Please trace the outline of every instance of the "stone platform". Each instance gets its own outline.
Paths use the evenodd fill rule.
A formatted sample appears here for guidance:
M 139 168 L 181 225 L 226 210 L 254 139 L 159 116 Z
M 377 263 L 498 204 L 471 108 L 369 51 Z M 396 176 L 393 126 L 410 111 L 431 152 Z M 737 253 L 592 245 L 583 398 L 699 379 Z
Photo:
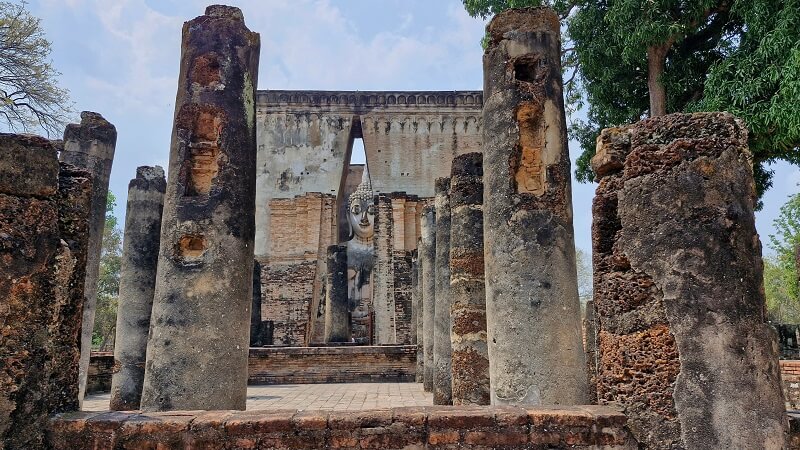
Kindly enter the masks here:
M 416 367 L 416 345 L 393 345 L 391 346 L 341 346 L 319 347 L 251 347 L 249 355 L 249 385 L 275 384 L 340 383 L 365 383 L 372 382 L 385 383 L 414 382 Z
M 200 448 L 233 449 L 272 448 L 276 449 L 365 448 L 443 448 L 482 449 L 498 448 L 511 449 L 598 449 L 633 450 L 638 446 L 627 428 L 625 416 L 615 410 L 600 406 L 546 407 L 452 407 L 407 407 L 358 411 L 330 411 L 285 409 L 269 411 L 178 411 L 163 413 L 84 412 L 64 414 L 51 418 L 48 433 L 49 442 L 54 449 L 95 448 Z

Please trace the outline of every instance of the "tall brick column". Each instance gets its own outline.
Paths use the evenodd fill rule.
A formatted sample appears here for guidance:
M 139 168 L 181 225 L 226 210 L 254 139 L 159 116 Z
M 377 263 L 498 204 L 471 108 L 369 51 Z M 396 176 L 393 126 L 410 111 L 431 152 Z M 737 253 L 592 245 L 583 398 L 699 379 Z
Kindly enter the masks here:
M 0 343 L 0 447 L 12 449 L 44 448 L 43 436 L 50 410 L 50 372 L 52 368 L 52 334 L 53 306 L 58 303 L 59 290 L 66 290 L 73 262 L 69 248 L 60 241 L 57 194 L 59 169 L 56 151 L 48 140 L 35 136 L 0 133 L 0 300 L 0 321 L 2 333 Z M 63 386 L 72 393 L 77 394 L 74 386 Z
M 63 148 L 60 154 L 60 161 L 88 170 L 92 177 L 92 197 L 89 221 L 89 240 L 87 256 L 85 287 L 85 300 L 83 309 L 79 379 L 79 399 L 82 403 L 85 392 L 96 308 L 97 286 L 103 233 L 105 222 L 109 180 L 113 163 L 117 134 L 115 127 L 96 112 L 83 111 L 81 115 L 81 124 L 68 124 L 64 131 Z
M 412 313 L 412 321 L 411 325 L 413 332 L 413 342 L 417 348 L 415 381 L 422 384 L 424 377 L 424 355 L 423 344 L 424 340 L 423 331 L 423 316 L 421 292 L 421 262 L 419 258 L 419 242 L 416 244 L 418 248 L 412 251 L 412 266 L 411 270 L 412 282 L 412 296 L 413 300 Z
M 452 405 L 452 376 L 451 372 L 452 350 L 450 338 L 451 326 L 450 269 L 449 263 L 450 247 L 450 200 L 449 196 L 450 178 L 444 177 L 435 180 L 436 239 L 435 262 L 435 296 L 434 345 L 434 405 Z
M 87 170 L 62 162 L 60 164 L 58 190 L 59 231 L 61 239 L 67 244 L 74 263 L 67 283 L 58 287 L 62 294 L 56 296 L 62 300 L 48 307 L 53 313 L 51 336 L 53 351 L 51 358 L 52 368 L 49 382 L 50 390 L 51 413 L 79 410 L 78 389 L 82 316 L 85 299 L 85 290 L 87 255 L 89 246 L 89 222 L 92 200 L 92 174 Z
M 348 294 L 347 263 L 347 246 L 333 245 L 327 248 L 326 260 L 327 264 L 325 311 L 324 343 L 339 342 L 350 342 L 351 336 L 348 309 L 349 305 Z
M 475 152 L 462 155 L 453 159 L 451 171 L 450 200 L 451 211 L 450 268 L 452 311 L 451 343 L 452 347 L 452 393 L 454 406 L 467 404 L 486 405 L 490 402 L 489 364 L 487 342 L 484 273 L 483 218 L 483 154 Z
M 117 313 L 115 348 L 115 372 L 112 376 L 110 410 L 134 410 L 139 408 L 144 378 L 146 353 L 158 261 L 161 229 L 161 221 L 166 183 L 163 167 L 142 166 L 137 168 L 135 178 L 130 181 L 128 189 L 127 206 L 119 288 L 119 299 Z
M 600 181 L 593 205 L 594 298 L 598 324 L 598 393 L 601 403 L 612 403 L 623 408 L 637 440 L 647 448 L 738 448 L 782 449 L 786 422 L 774 330 L 765 321 L 765 303 L 760 243 L 754 222 L 755 189 L 746 128 L 743 122 L 726 113 L 696 114 L 672 114 L 601 132 L 592 166 Z
M 570 182 L 570 170 L 561 79 L 559 18 L 553 10 L 546 8 L 510 9 L 494 17 L 488 26 L 489 41 L 484 56 L 484 93 L 483 130 L 485 199 L 484 203 L 486 299 L 492 404 L 585 404 L 587 400 L 587 379 L 582 345 L 580 307 L 578 296 Z
M 207 7 L 205 14 L 184 24 L 179 82 L 167 188 L 162 223 L 161 245 L 141 406 L 146 410 L 245 409 L 253 260 L 256 146 L 254 102 L 258 68 L 260 40 L 258 34 L 247 30 L 241 10 L 234 7 L 215 5 Z
M 421 261 L 422 273 L 423 330 L 424 376 L 423 381 L 424 391 L 433 392 L 434 374 L 434 332 L 435 310 L 435 265 L 436 243 L 436 214 L 435 207 L 431 202 L 423 206 L 420 222 L 420 229 L 421 237 L 419 249 L 419 257 Z

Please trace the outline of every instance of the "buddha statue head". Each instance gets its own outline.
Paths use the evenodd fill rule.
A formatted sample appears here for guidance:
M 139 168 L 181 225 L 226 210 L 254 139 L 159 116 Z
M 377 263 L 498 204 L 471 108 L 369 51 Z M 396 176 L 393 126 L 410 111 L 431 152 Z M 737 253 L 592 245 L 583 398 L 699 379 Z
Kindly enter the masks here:
M 352 232 L 351 239 L 363 241 L 367 241 L 371 239 L 374 233 L 375 208 L 373 198 L 373 194 L 367 168 L 365 167 L 361 182 L 355 191 L 349 196 L 348 211 L 348 221 L 351 227 Z

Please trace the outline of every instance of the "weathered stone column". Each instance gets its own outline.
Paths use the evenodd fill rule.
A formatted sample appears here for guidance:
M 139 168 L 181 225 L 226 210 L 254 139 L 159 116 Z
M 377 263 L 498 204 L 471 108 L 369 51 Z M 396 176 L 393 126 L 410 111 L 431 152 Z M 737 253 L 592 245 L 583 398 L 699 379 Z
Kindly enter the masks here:
M 141 407 L 145 410 L 245 409 L 253 259 L 256 150 L 254 102 L 260 45 L 258 34 L 248 31 L 239 8 L 215 5 L 206 8 L 206 14 L 184 24 L 181 65 L 170 160 L 170 168 L 162 222 L 161 244 Z
M 164 170 L 160 167 L 141 166 L 136 169 L 136 177 L 129 182 L 120 279 L 114 354 L 115 358 L 115 372 L 112 376 L 110 410 L 132 410 L 139 409 L 144 379 L 146 352 L 155 285 L 160 241 L 161 221 L 166 185 Z
M 435 180 L 436 243 L 435 256 L 435 299 L 436 303 L 434 325 L 434 380 L 433 401 L 434 405 L 452 405 L 451 342 L 450 337 L 451 325 L 450 268 L 449 264 L 450 250 L 450 201 L 449 197 L 450 179 L 443 177 Z
M 87 256 L 85 288 L 85 300 L 83 308 L 79 378 L 79 399 L 82 403 L 85 392 L 96 306 L 97 287 L 102 240 L 105 222 L 109 180 L 112 167 L 117 136 L 116 128 L 97 113 L 85 111 L 81 113 L 81 124 L 68 124 L 64 131 L 63 148 L 60 155 L 60 161 L 88 170 L 92 177 L 92 201 L 89 220 L 89 244 Z
M 484 56 L 484 95 L 483 128 L 485 200 L 484 205 L 486 297 L 492 404 L 585 404 L 587 400 L 587 379 L 582 345 L 580 309 L 578 296 L 570 182 L 570 171 L 560 65 L 560 33 L 558 16 L 549 8 L 510 9 L 494 17 L 488 26 L 489 41 Z
M 419 249 L 419 257 L 421 262 L 422 272 L 423 331 L 424 374 L 423 383 L 425 391 L 432 392 L 434 380 L 434 332 L 435 310 L 435 262 L 436 240 L 436 217 L 435 206 L 430 202 L 423 207 L 420 221 L 420 231 L 421 235 Z
M 49 385 L 50 389 L 51 413 L 74 411 L 79 410 L 78 389 L 82 315 L 85 296 L 86 267 L 89 238 L 89 220 L 92 198 L 92 187 L 91 174 L 87 170 L 62 162 L 60 165 L 58 191 L 59 234 L 61 238 L 67 245 L 74 261 L 68 282 L 57 289 L 64 295 L 57 295 L 58 303 L 49 306 L 53 313 L 51 336 L 53 347 Z M 58 266 L 65 267 L 69 264 L 63 263 Z
M 749 448 L 782 449 L 786 422 L 774 330 L 765 321 L 765 304 L 760 243 L 754 221 L 755 190 L 746 128 L 743 122 L 726 113 L 672 114 L 601 132 L 592 166 L 600 181 L 593 205 L 594 298 L 598 322 L 598 393 L 601 403 L 612 403 L 624 409 L 630 427 L 640 444 L 651 449 Z
M 59 167 L 56 151 L 48 140 L 37 136 L 0 133 L 0 286 L 2 337 L 0 341 L 0 354 L 3 362 L 0 366 L 0 447 L 11 449 L 45 448 L 43 437 L 50 408 L 50 374 L 53 345 L 51 332 L 53 315 L 52 306 L 58 303 L 58 289 L 65 289 L 71 273 L 71 266 L 60 272 L 64 277 L 59 277 L 59 266 L 69 265 L 72 259 L 69 249 L 60 240 L 57 196 Z M 75 385 L 63 387 L 76 394 Z
M 451 207 L 450 266 L 452 316 L 451 340 L 452 348 L 452 393 L 454 405 L 474 404 L 479 405 L 489 405 L 490 399 L 489 366 L 486 324 L 486 303 L 484 278 L 483 213 L 483 154 L 475 152 L 462 155 L 454 158 L 451 168 L 450 203 Z
M 584 344 L 587 372 L 589 381 L 588 396 L 590 404 L 597 404 L 597 343 L 596 320 L 595 308 L 593 300 L 588 300 L 585 306 L 585 315 L 583 321 Z
M 343 245 L 332 245 L 327 248 L 326 260 L 327 264 L 325 309 L 325 320 L 324 343 L 332 343 L 350 342 L 351 336 L 348 309 L 349 304 L 348 297 L 347 262 L 347 247 Z
M 263 340 L 262 335 L 263 331 L 262 308 L 261 272 L 261 265 L 259 261 L 254 260 L 253 265 L 253 276 L 252 280 L 253 284 L 250 326 L 250 341 L 249 343 L 251 347 L 258 347 L 263 345 Z
M 423 331 L 423 305 L 421 295 L 421 290 L 422 286 L 421 279 L 421 262 L 419 258 L 419 238 L 417 244 L 417 249 L 412 251 L 412 266 L 411 270 L 412 280 L 412 294 L 413 298 L 412 317 L 413 343 L 417 346 L 416 363 L 416 369 L 415 382 L 422 383 L 424 379 L 424 353 L 423 344 L 424 340 Z

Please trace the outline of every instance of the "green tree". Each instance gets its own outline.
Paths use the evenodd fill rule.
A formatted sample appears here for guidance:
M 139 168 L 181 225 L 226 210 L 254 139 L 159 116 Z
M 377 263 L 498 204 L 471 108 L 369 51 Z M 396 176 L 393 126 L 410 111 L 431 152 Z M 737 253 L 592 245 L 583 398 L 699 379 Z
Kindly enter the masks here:
M 593 276 L 591 256 L 581 249 L 576 247 L 577 278 L 579 299 L 582 307 L 585 307 L 586 302 L 593 299 Z
M 777 233 L 769 236 L 771 249 L 775 251 L 775 255 L 764 259 L 764 268 L 765 290 L 769 315 L 772 320 L 783 323 L 800 323 L 800 288 L 798 281 L 797 253 L 800 248 L 800 194 L 794 194 L 781 208 L 779 215 L 773 223 Z
M 41 27 L 40 19 L 31 15 L 26 9 L 24 1 L 19 4 L 0 2 L 0 117 L 9 130 L 30 132 L 39 129 L 50 135 L 60 135 L 71 111 L 68 91 L 58 86 L 57 79 L 60 74 L 54 68 L 50 59 L 51 47 Z
M 594 178 L 589 162 L 595 151 L 595 140 L 601 129 L 671 112 L 727 110 L 742 118 L 750 130 L 750 147 L 754 157 L 754 169 L 759 195 L 770 187 L 772 174 L 765 165 L 780 158 L 800 166 L 800 114 L 796 114 L 796 105 L 800 103 L 800 0 L 521 0 L 463 0 L 470 15 L 486 17 L 510 7 L 550 5 L 561 14 L 566 31 L 564 44 L 575 53 L 564 63 L 576 63 L 577 71 L 573 74 L 577 95 L 567 96 L 567 102 L 587 102 L 587 121 L 572 121 L 570 133 L 581 145 L 582 153 L 577 162 L 576 175 L 578 180 L 588 182 Z
M 112 350 L 115 336 L 116 315 L 118 300 L 123 236 L 118 226 L 118 220 L 112 212 L 116 205 L 116 198 L 110 191 L 107 198 L 106 215 L 103 237 L 98 285 L 96 317 L 94 326 L 92 343 L 95 348 L 101 351 Z

